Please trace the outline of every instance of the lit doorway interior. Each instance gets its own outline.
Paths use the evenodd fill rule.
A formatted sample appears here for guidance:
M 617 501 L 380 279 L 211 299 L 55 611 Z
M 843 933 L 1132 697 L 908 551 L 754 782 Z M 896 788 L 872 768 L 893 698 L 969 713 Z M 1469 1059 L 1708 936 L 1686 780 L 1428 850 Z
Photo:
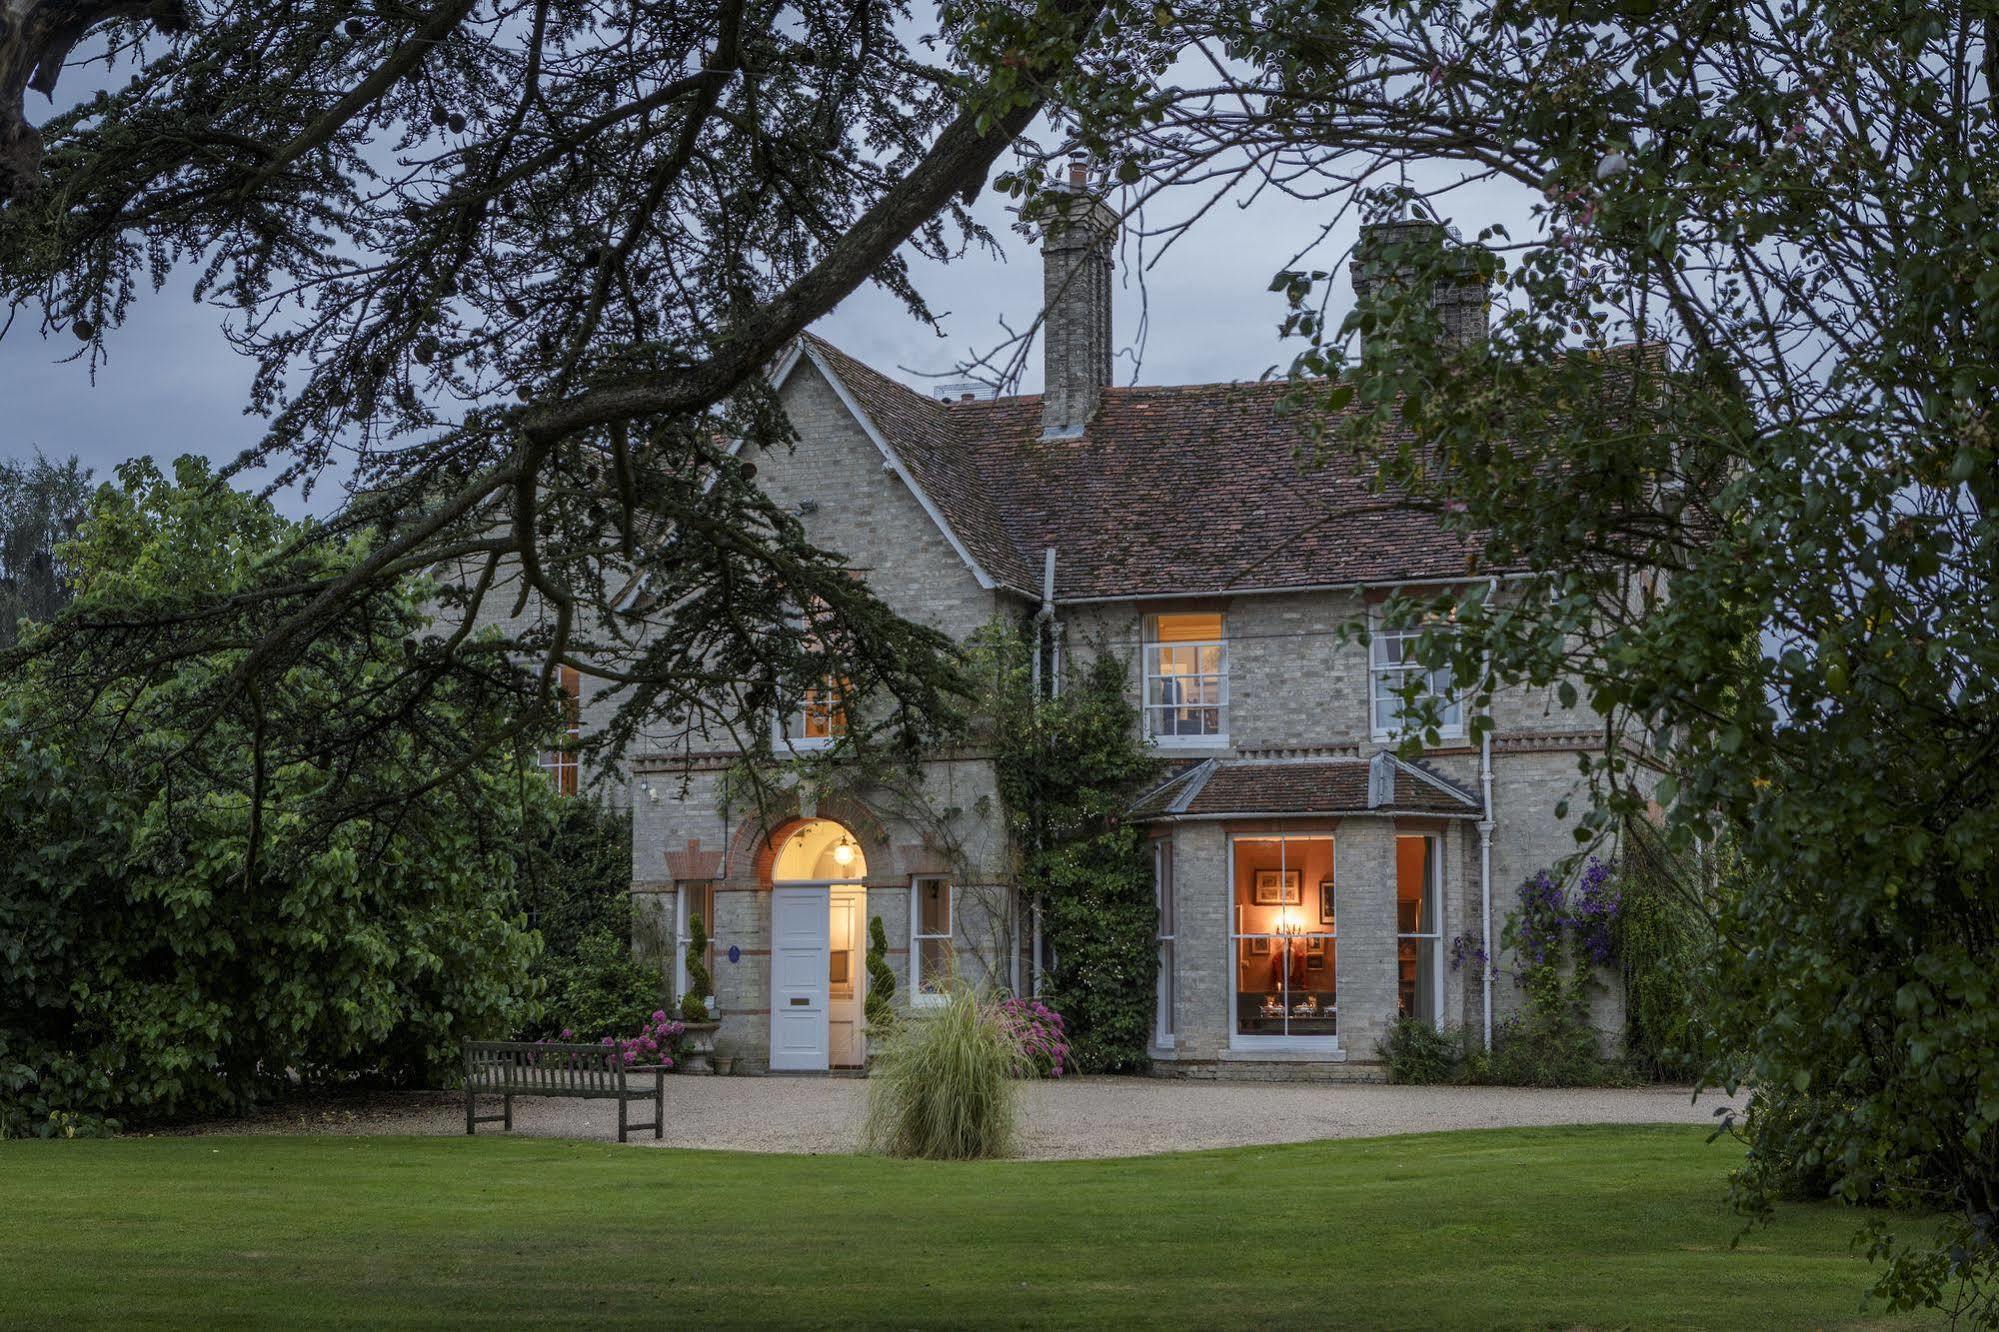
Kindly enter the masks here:
M 772 869 L 771 992 L 771 1069 L 781 1071 L 822 1071 L 836 1067 L 859 1067 L 865 1059 L 864 1027 L 865 973 L 861 955 L 866 905 L 866 860 L 858 842 L 842 824 L 819 818 L 798 825 L 785 835 Z

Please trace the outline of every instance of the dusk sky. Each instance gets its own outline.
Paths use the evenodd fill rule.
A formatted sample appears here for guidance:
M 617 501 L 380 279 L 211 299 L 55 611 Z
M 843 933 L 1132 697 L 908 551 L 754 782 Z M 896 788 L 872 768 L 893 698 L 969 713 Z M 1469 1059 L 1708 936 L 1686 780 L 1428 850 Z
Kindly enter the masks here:
M 252 367 L 224 339 L 223 322 L 234 314 L 191 301 L 194 269 L 177 272 L 164 289 L 136 299 L 127 323 L 109 332 L 107 362 L 92 376 L 69 332 L 44 341 L 29 317 L 21 317 L 0 343 L 0 456 L 77 455 L 104 480 L 121 460 L 145 452 L 164 462 L 189 451 L 225 462 L 259 438 L 261 420 L 244 414 Z M 1270 279 L 1315 237 L 1336 208 L 1267 196 L 1246 209 L 1230 201 L 1215 208 L 1162 256 L 1150 255 L 1140 292 L 1136 243 L 1129 232 L 1116 260 L 1117 383 L 1165 384 L 1252 379 L 1289 362 L 1296 349 L 1277 337 L 1284 302 L 1268 290 Z M 976 250 L 947 266 L 919 261 L 914 270 L 944 330 L 944 337 L 913 320 L 887 292 L 864 286 L 818 325 L 815 331 L 888 374 L 928 387 L 903 369 L 943 372 L 968 351 L 989 349 L 1005 337 L 1000 321 L 1025 329 L 1035 314 L 1041 283 L 1038 248 L 1012 228 L 1006 200 L 988 190 L 975 210 L 1005 249 L 1001 258 Z M 1529 236 L 1528 196 L 1518 190 L 1481 185 L 1459 191 L 1445 202 L 1445 214 L 1468 239 L 1492 221 L 1504 222 L 1517 240 Z M 1350 214 L 1304 263 L 1325 269 L 1339 262 L 1358 230 Z M 340 497 L 335 483 L 305 502 L 293 495 L 281 501 L 287 511 L 324 510 Z M 1196 200 L 1189 196 L 1154 202 L 1152 220 L 1191 209 Z M 1021 389 L 1037 392 L 1041 373 L 1036 349 Z M 1351 296 L 1342 267 L 1333 308 L 1343 310 Z M 65 81 L 64 92 L 87 96 L 91 84 Z

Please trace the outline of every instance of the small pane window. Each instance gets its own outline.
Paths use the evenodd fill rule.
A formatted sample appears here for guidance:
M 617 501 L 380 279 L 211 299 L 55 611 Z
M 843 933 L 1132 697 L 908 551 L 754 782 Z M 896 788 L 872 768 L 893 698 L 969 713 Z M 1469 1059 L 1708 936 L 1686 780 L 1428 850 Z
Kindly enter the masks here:
M 846 690 L 843 682 L 830 681 L 823 685 L 807 689 L 780 729 L 780 740 L 794 750 L 829 748 L 848 733 Z
M 678 908 L 676 913 L 675 994 L 684 998 L 689 992 L 687 950 L 692 938 L 693 922 L 698 919 L 701 923 L 705 941 L 702 957 L 703 968 L 709 973 L 711 987 L 715 973 L 714 889 L 712 882 L 689 881 L 678 884 Z
M 1371 724 L 1374 735 L 1385 738 L 1402 730 L 1406 710 L 1402 693 L 1414 679 L 1419 695 L 1433 695 L 1443 700 L 1436 710 L 1442 734 L 1461 734 L 1463 729 L 1462 701 L 1454 695 L 1454 682 L 1449 666 L 1427 669 L 1416 659 L 1415 651 L 1424 631 L 1421 626 L 1406 629 L 1378 628 L 1371 635 Z
M 1226 744 L 1228 703 L 1227 656 L 1224 615 L 1217 613 L 1153 615 L 1146 618 L 1144 709 L 1147 736 L 1166 745 Z
M 555 745 L 541 752 L 539 762 L 558 794 L 572 796 L 577 794 L 580 786 L 580 752 L 581 717 L 580 674 L 574 667 L 561 666 L 558 673 L 559 687 L 562 693 L 562 722 Z
M 1175 975 L 1175 952 L 1176 932 L 1174 899 L 1172 846 L 1170 840 L 1161 839 L 1154 842 L 1154 873 L 1157 916 L 1156 936 L 1158 959 L 1154 1045 L 1163 1050 L 1172 1047 L 1174 1039 Z
M 925 877 L 914 880 L 912 911 L 912 965 L 916 980 L 914 990 L 918 998 L 940 996 L 955 970 L 951 885 L 942 877 Z

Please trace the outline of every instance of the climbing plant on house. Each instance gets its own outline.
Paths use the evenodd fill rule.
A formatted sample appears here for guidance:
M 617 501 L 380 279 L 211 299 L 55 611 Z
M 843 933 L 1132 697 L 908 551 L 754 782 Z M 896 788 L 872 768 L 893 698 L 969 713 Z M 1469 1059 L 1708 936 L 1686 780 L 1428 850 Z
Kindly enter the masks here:
M 1073 673 L 1054 696 L 1036 697 L 1029 644 L 1018 631 L 1002 626 L 984 633 L 975 647 L 979 670 L 992 681 L 988 721 L 1005 821 L 1016 848 L 1022 894 L 1041 908 L 1042 926 L 1056 957 L 1049 989 L 1070 1025 L 1070 1047 L 1076 1066 L 1085 1071 L 1133 1069 L 1146 1064 L 1156 979 L 1155 908 L 1148 858 L 1140 831 L 1121 819 L 1134 793 L 1157 772 L 1158 764 L 1140 738 L 1137 713 L 1128 698 L 1127 667 L 1116 655 L 1100 652 Z

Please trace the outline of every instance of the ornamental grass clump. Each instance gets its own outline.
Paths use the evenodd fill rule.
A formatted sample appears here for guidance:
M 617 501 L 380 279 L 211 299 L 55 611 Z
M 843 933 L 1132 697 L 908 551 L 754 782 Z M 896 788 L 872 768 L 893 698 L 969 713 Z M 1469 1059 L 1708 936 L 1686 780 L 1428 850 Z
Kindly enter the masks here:
M 980 997 L 968 986 L 952 984 L 942 1005 L 915 1013 L 895 1025 L 877 1051 L 869 1079 L 869 1105 L 863 1134 L 869 1150 L 891 1156 L 940 1160 L 980 1159 L 1007 1155 L 1014 1145 L 1018 1116 L 1018 1080 L 1036 1073 L 1022 1046 L 1022 1026 L 1009 1018 L 998 1002 Z

